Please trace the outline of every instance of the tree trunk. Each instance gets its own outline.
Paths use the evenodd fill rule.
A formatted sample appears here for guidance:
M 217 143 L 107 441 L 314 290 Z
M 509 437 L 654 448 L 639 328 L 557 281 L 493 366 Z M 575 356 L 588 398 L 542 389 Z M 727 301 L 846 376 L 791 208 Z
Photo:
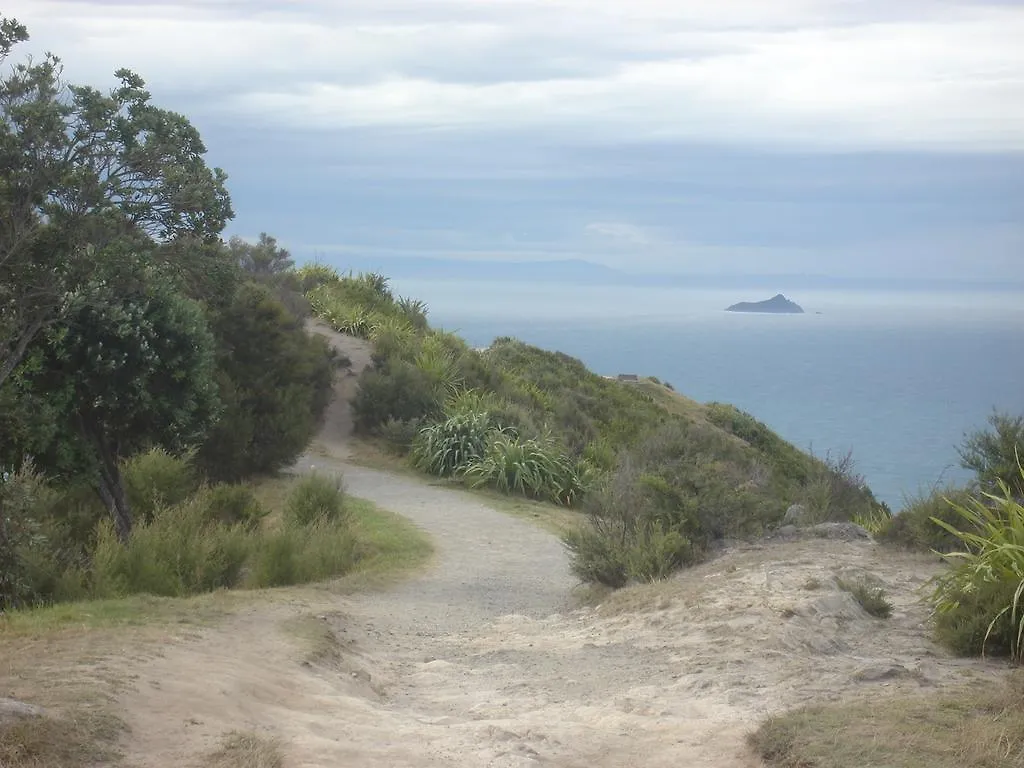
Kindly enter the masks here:
M 129 539 L 133 523 L 129 504 L 125 493 L 123 480 L 116 452 L 110 449 L 103 437 L 101 429 L 90 429 L 82 415 L 78 413 L 78 425 L 82 435 L 93 445 L 100 461 L 99 474 L 96 490 L 111 516 L 117 536 L 122 543 Z

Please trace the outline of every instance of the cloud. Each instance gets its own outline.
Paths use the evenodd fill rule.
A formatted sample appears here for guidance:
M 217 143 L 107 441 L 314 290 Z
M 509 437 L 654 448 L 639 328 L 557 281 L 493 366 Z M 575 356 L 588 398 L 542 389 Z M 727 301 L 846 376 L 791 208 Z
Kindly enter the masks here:
M 736 0 L 714 3 L 697 0 L 364 0 L 296 3 L 236 2 L 95 3 L 9 0 L 6 12 L 28 23 L 38 45 L 63 53 L 73 78 L 107 78 L 115 67 L 127 65 L 145 75 L 156 91 L 169 93 L 211 119 L 236 120 L 306 132 L 367 128 L 477 136 L 518 136 L 570 144 L 675 141 L 810 148 L 1024 151 L 1024 8 L 1013 5 L 822 0 Z

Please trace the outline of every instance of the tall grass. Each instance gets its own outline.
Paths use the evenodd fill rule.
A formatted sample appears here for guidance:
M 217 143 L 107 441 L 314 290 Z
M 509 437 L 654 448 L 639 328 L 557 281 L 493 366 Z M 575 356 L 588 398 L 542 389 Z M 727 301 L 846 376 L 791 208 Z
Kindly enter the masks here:
M 487 412 L 458 412 L 443 421 L 424 427 L 413 442 L 411 457 L 414 466 L 430 474 L 442 477 L 451 477 L 483 457 L 494 427 Z
M 549 439 L 524 439 L 508 433 L 497 432 L 493 436 L 483 456 L 469 464 L 462 474 L 473 487 L 490 486 L 501 492 L 551 501 L 569 507 L 577 502 L 586 489 L 585 483 L 591 478 L 586 465 L 573 462 Z
M 961 519 L 961 526 L 957 527 L 939 518 L 933 518 L 933 522 L 961 541 L 965 551 L 947 554 L 945 558 L 955 566 L 951 571 L 939 578 L 933 596 L 939 637 L 955 647 L 960 636 L 979 621 L 987 626 L 977 651 L 985 654 L 992 640 L 1018 662 L 1024 658 L 1024 606 L 1021 601 L 1024 590 L 1024 505 L 1005 481 L 1000 478 L 997 482 L 1001 493 L 985 493 L 963 504 L 954 504 L 953 508 Z M 1024 468 L 1018 468 L 1024 481 Z M 959 650 L 971 650 L 961 644 Z

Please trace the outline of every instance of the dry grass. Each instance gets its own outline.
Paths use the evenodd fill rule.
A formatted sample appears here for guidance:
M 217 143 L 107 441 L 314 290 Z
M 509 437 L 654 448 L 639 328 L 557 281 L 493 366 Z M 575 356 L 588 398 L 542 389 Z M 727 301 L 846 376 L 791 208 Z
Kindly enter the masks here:
M 276 740 L 251 732 L 234 732 L 225 736 L 221 746 L 203 761 L 203 768 L 282 768 L 284 761 L 278 744 Z
M 976 686 L 946 693 L 896 697 L 810 707 L 769 719 L 748 739 L 751 746 L 769 765 L 781 768 L 981 768 L 1024 768 L 1024 675 L 1018 671 L 1002 687 L 980 689 Z
M 0 766 L 7 768 L 82 768 L 99 764 L 109 764 L 117 760 L 116 741 L 122 730 L 121 722 L 102 712 L 82 709 L 69 712 L 61 716 L 50 715 L 20 720 L 0 726 Z

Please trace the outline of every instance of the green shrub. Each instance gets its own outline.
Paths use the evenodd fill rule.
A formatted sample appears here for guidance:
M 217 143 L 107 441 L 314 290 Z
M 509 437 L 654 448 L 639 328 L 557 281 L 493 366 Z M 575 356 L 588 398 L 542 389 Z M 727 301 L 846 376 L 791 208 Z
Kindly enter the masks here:
M 485 412 L 461 412 L 451 416 L 445 420 L 423 428 L 413 442 L 411 456 L 414 466 L 427 473 L 442 477 L 449 477 L 466 468 L 473 462 L 478 460 L 485 454 L 493 429 L 489 415 Z
M 342 519 L 344 512 L 344 495 L 341 477 L 313 473 L 299 480 L 288 496 L 285 511 L 286 520 L 291 524 L 306 526 L 323 521 L 336 521 Z
M 330 520 L 322 518 L 308 525 L 287 524 L 276 530 L 264 532 L 254 544 L 246 586 L 253 588 L 262 588 L 314 582 L 342 575 L 350 570 L 358 561 L 355 539 L 344 520 Z
M 356 430 L 365 434 L 372 433 L 390 420 L 406 421 L 432 418 L 439 415 L 443 398 L 424 372 L 415 365 L 406 361 L 399 360 L 391 363 L 384 369 L 368 368 L 362 373 L 359 382 L 359 390 L 351 404 Z
M 877 618 L 887 618 L 891 616 L 893 608 L 892 603 L 887 599 L 885 591 L 880 587 L 871 584 L 864 580 L 853 582 L 839 579 L 837 583 L 840 589 L 851 594 L 858 603 L 868 614 Z
M 558 504 L 569 506 L 577 502 L 586 489 L 583 484 L 589 478 L 583 466 L 576 464 L 561 452 L 550 439 L 544 440 L 524 439 L 502 432 L 494 432 L 483 456 L 469 462 L 462 474 L 473 487 L 487 485 L 505 493 L 552 501 Z
M 1024 608 L 1020 597 L 1024 592 L 1024 503 L 1017 499 L 1012 488 L 1000 479 L 1001 495 L 986 494 L 953 507 L 962 520 L 959 528 L 936 517 L 935 523 L 960 539 L 964 551 L 945 555 L 955 567 L 938 578 L 933 597 L 940 637 L 961 650 L 968 649 L 984 652 L 1000 650 L 1004 647 L 1016 660 L 1024 657 Z M 988 623 L 979 649 L 972 646 L 978 625 Z M 1024 469 L 1017 469 L 1021 476 L 1024 483 Z
M 401 456 L 408 454 L 411 450 L 416 439 L 423 427 L 423 421 L 418 418 L 403 420 L 391 418 L 379 427 L 379 434 L 386 447 L 391 453 Z
M 48 504 L 50 493 L 41 475 L 37 473 L 31 463 L 27 463 L 16 471 L 0 469 L 0 612 L 30 604 L 36 600 L 37 594 L 28 559 L 28 553 L 45 545 L 40 526 L 41 508 Z
M 251 283 L 239 287 L 227 306 L 212 314 L 211 327 L 217 344 L 218 384 L 223 413 L 201 447 L 196 461 L 207 478 L 216 481 L 234 482 L 250 476 L 275 472 L 293 463 L 314 435 L 333 394 L 336 357 L 324 339 L 306 333 L 303 326 L 265 287 Z
M 185 596 L 238 585 L 250 548 L 250 539 L 242 526 L 228 526 L 209 520 L 207 509 L 198 496 L 183 503 L 159 509 L 150 521 L 136 525 L 126 544 L 119 541 L 111 525 L 106 520 L 101 525 L 93 561 L 93 589 L 96 597 L 112 597 L 143 593 L 165 596 Z
M 878 536 L 888 529 L 892 522 L 893 515 L 888 505 L 883 502 L 868 512 L 854 515 L 851 519 L 852 522 L 860 526 L 869 532 L 873 536 Z
M 228 525 L 241 524 L 248 528 L 256 528 L 268 512 L 259 502 L 250 486 L 226 484 L 218 484 L 203 490 L 200 501 L 206 506 L 206 515 L 208 519 Z
M 143 521 L 151 520 L 159 508 L 181 504 L 199 488 L 199 479 L 193 465 L 192 455 L 175 456 L 161 448 L 155 448 L 143 453 L 137 454 L 122 463 L 122 473 L 126 496 L 136 519 Z
M 978 483 L 988 492 L 1000 493 L 1000 483 L 1005 484 L 1018 499 L 1024 497 L 1024 473 L 1020 468 L 1024 460 L 1024 416 L 1015 416 L 995 411 L 988 419 L 989 429 L 976 431 L 966 436 L 959 450 L 962 466 L 975 472 Z
M 963 543 L 956 535 L 933 521 L 940 520 L 955 527 L 964 521 L 955 508 L 968 503 L 974 494 L 970 489 L 948 486 L 933 491 L 927 495 L 922 493 L 907 500 L 903 509 L 884 523 L 876 535 L 878 541 L 885 544 L 917 551 L 932 551 L 947 553 L 963 549 Z
M 834 522 L 849 521 L 855 518 L 869 519 L 877 511 L 877 505 L 862 476 L 856 472 L 852 454 L 848 453 L 836 459 L 829 453 L 822 460 L 812 459 L 799 500 L 808 510 L 809 520 L 813 522 Z

